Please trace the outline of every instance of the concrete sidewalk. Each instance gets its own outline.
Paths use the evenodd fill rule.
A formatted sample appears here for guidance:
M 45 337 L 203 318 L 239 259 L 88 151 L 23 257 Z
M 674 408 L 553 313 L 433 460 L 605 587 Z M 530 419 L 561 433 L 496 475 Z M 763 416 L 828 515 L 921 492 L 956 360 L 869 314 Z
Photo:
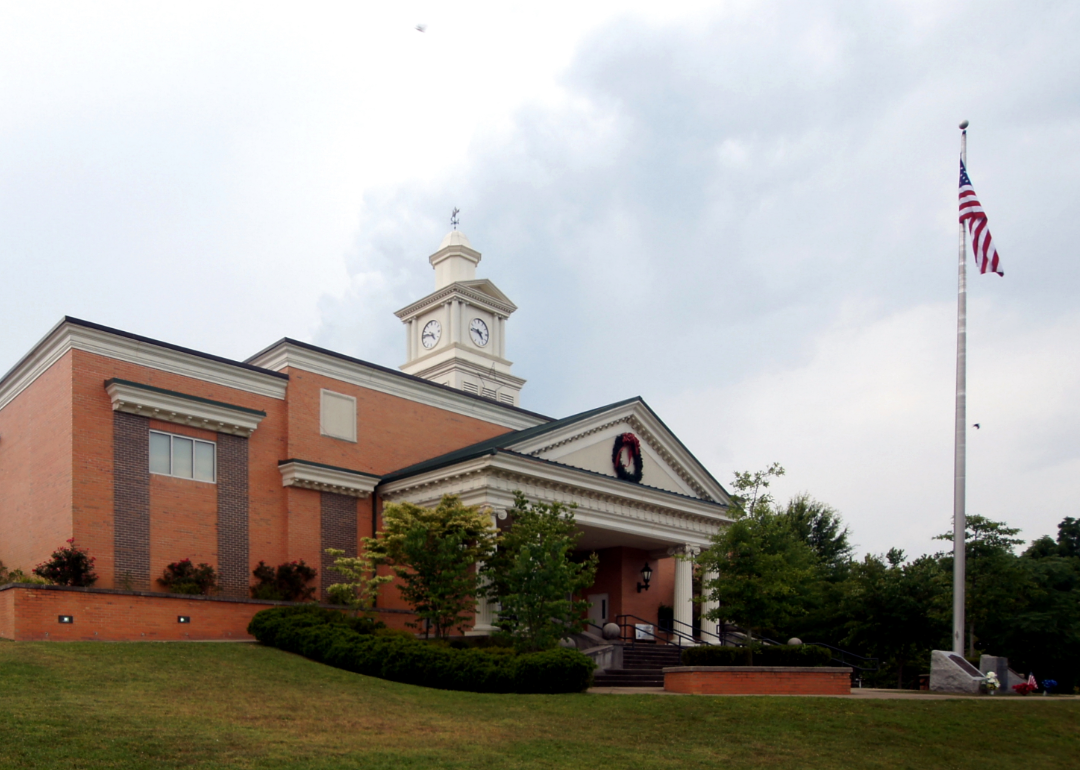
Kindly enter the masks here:
M 864 688 L 854 688 L 850 695 L 744 695 L 710 696 L 705 697 L 823 697 L 872 700 L 878 699 L 887 700 L 897 699 L 916 700 L 935 700 L 966 699 L 999 702 L 1015 702 L 1038 701 L 1046 703 L 1052 702 L 1080 700 L 1080 695 L 1056 695 L 1052 696 L 1032 695 L 1027 696 L 1011 695 L 970 695 L 908 690 Z M 641 694 L 674 696 L 684 694 L 668 692 L 658 687 L 623 688 L 619 687 L 593 687 L 588 690 L 588 694 Z

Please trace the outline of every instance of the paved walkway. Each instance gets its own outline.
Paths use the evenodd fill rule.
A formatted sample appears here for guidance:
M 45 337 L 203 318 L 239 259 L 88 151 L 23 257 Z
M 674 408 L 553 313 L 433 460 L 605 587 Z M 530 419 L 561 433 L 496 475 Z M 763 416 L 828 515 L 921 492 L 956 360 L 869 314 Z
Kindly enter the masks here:
M 1080 700 L 1080 695 L 1057 695 L 1050 697 L 1039 695 L 1022 696 L 1012 695 L 976 695 L 954 694 L 925 691 L 866 688 L 854 688 L 850 695 L 784 695 L 767 697 L 825 697 L 872 700 L 876 699 L 935 700 L 960 699 L 976 699 L 985 701 L 1006 702 L 1051 702 Z M 588 690 L 588 694 L 637 694 L 666 695 L 671 696 L 684 694 L 668 692 L 658 687 L 593 687 Z M 730 695 L 710 697 L 766 697 L 764 696 Z

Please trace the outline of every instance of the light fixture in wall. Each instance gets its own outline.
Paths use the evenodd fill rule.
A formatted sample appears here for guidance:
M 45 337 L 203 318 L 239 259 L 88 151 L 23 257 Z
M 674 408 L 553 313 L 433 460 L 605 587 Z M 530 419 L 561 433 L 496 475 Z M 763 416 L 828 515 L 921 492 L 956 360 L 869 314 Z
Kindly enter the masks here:
M 647 561 L 640 572 L 643 581 L 637 584 L 637 592 L 647 591 L 649 588 L 652 575 L 652 570 Z
M 63 624 L 73 624 L 74 620 L 73 615 L 58 615 L 58 623 Z
M 190 624 L 190 616 L 186 616 L 180 615 L 177 621 L 180 624 Z

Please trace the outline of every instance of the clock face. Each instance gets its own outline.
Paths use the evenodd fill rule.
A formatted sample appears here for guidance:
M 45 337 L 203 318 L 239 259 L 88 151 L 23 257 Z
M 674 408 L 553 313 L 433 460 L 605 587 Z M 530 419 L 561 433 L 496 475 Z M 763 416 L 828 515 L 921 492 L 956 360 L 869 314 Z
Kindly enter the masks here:
M 469 325 L 469 330 L 472 341 L 478 346 L 482 347 L 486 345 L 489 339 L 489 332 L 486 324 L 481 318 L 474 318 Z
M 434 347 L 438 342 L 441 336 L 441 324 L 436 320 L 431 320 L 423 328 L 421 337 L 423 346 L 428 349 Z

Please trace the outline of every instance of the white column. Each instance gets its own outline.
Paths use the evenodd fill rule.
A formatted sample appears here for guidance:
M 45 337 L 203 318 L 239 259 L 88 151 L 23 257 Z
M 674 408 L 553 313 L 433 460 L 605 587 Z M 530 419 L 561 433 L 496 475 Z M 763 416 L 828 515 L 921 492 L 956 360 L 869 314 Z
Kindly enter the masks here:
M 692 633 L 693 603 L 693 557 L 697 551 L 688 545 L 669 549 L 675 559 L 675 577 L 673 606 L 675 625 L 674 630 L 681 634 L 688 636 Z
M 411 362 L 415 356 L 414 354 L 415 348 L 415 319 L 410 319 L 407 324 L 407 362 Z
M 466 635 L 489 635 L 497 630 L 494 623 L 497 618 L 498 610 L 497 604 L 486 598 L 482 598 L 477 601 L 477 607 L 473 629 Z
M 715 635 L 719 621 L 706 619 L 706 614 L 718 608 L 719 602 L 707 600 L 702 602 L 701 613 L 702 642 L 718 645 L 719 641 Z M 703 576 L 703 592 L 707 595 L 709 590 L 707 586 L 717 579 L 718 575 L 715 571 L 706 571 Z
M 499 357 L 504 358 L 506 357 L 505 339 L 505 318 L 501 317 L 497 317 L 498 339 L 498 348 L 497 348 Z
M 453 300 L 450 305 L 450 319 L 449 323 L 450 329 L 450 335 L 449 342 L 456 343 L 460 341 L 460 327 L 461 305 L 459 301 Z
M 498 604 L 487 598 L 479 598 L 477 604 L 474 624 L 471 630 L 466 632 L 466 635 L 490 635 L 499 629 L 494 625 L 498 615 Z M 492 510 L 492 524 L 497 527 L 497 521 L 506 519 L 507 515 L 506 510 Z M 482 563 L 477 563 L 478 572 L 482 567 Z

